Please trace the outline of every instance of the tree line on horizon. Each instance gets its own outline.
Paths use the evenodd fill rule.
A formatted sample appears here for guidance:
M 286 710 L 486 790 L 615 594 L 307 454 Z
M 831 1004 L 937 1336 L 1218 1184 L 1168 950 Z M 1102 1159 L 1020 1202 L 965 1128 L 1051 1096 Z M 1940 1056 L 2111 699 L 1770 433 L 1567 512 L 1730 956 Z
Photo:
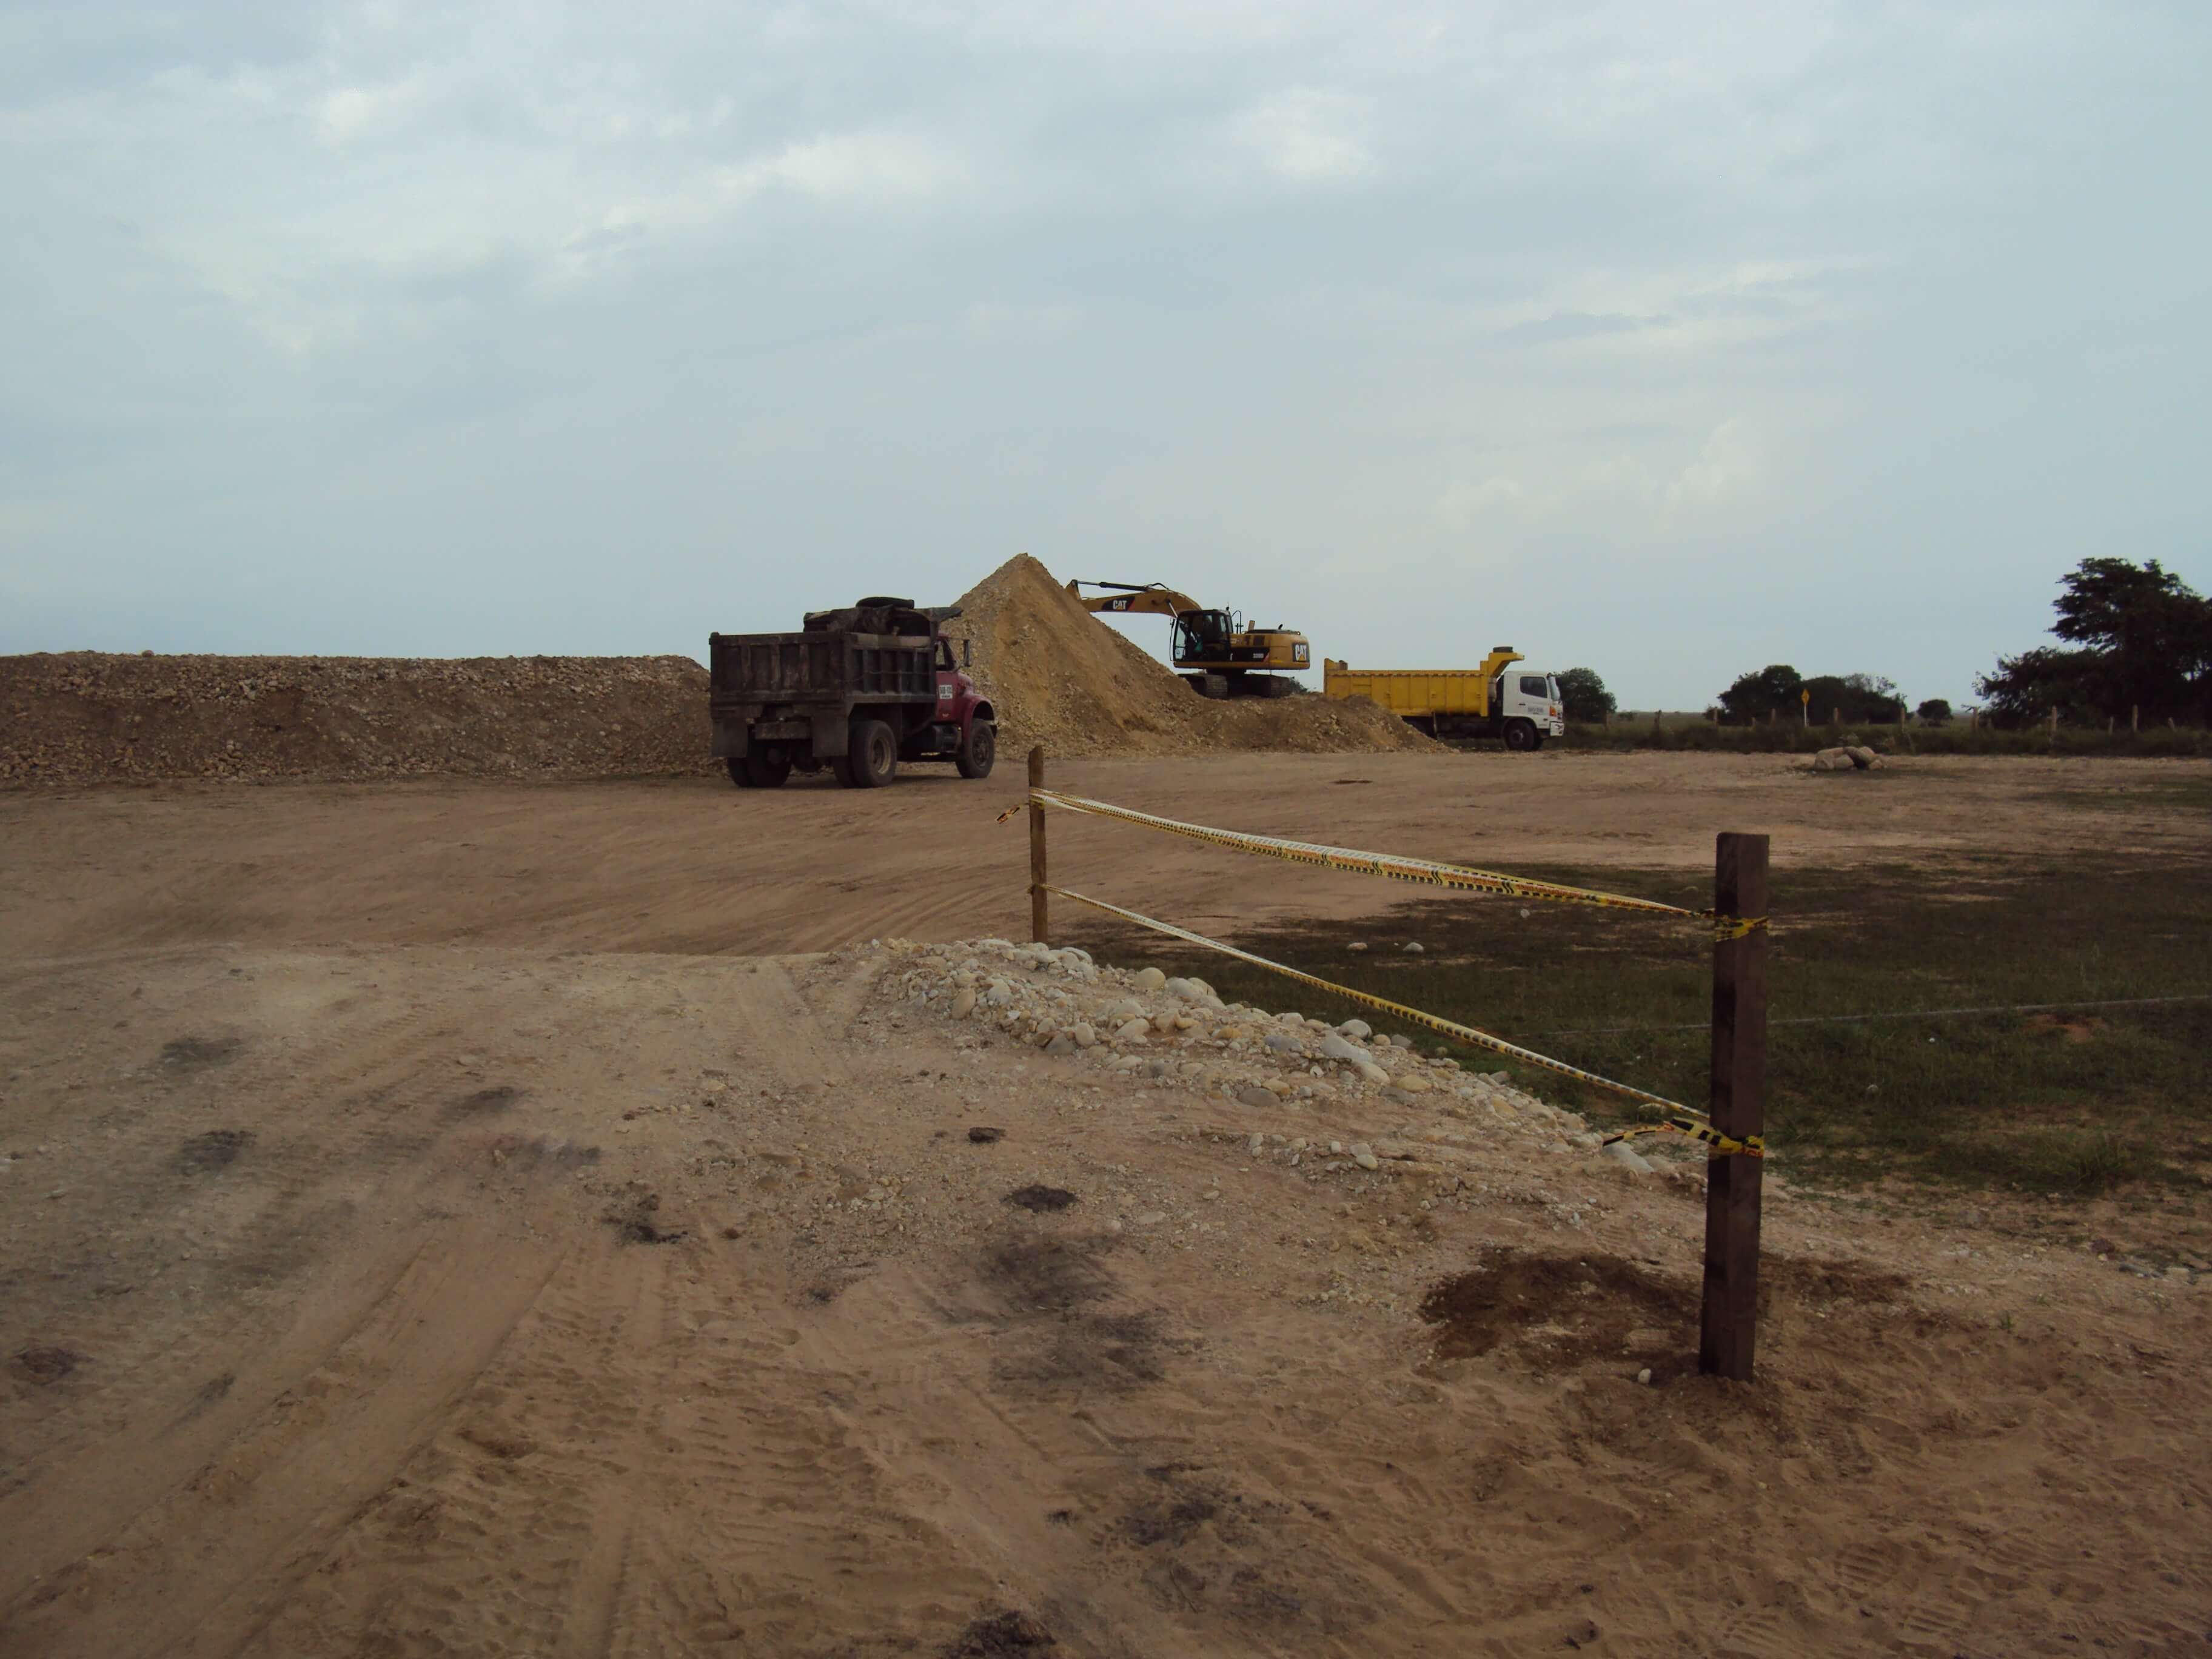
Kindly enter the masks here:
M 2000 658 L 1993 672 L 1976 677 L 1979 719 L 2002 730 L 2047 720 L 2054 708 L 2063 724 L 2133 721 L 2205 725 L 2212 713 L 2212 600 L 2201 596 L 2155 559 L 2139 564 L 2120 558 L 2096 557 L 2062 576 L 2051 633 L 2064 643 Z M 1738 677 L 1705 712 L 1722 725 L 1750 725 L 1805 719 L 1853 724 L 1897 724 L 1905 718 L 1907 703 L 1893 680 L 1870 672 L 1805 677 L 1788 664 L 1774 664 Z M 1577 666 L 1557 675 L 1566 719 L 1583 724 L 1605 724 L 1620 707 L 1595 670 Z M 1923 724 L 1944 725 L 1954 715 L 1947 699 L 1923 701 L 1912 713 Z

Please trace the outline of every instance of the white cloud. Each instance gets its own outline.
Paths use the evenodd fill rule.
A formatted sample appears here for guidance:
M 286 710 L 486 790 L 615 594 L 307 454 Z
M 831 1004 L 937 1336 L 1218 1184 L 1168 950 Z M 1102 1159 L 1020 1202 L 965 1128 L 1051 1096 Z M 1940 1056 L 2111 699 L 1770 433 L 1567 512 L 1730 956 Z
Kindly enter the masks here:
M 1359 101 L 1340 94 L 1307 88 L 1295 88 L 1274 94 L 1231 116 L 1219 128 L 1220 141 L 1236 161 L 1295 185 L 1332 183 L 1354 178 L 1369 171 L 1374 159 L 1358 131 L 1361 116 Z

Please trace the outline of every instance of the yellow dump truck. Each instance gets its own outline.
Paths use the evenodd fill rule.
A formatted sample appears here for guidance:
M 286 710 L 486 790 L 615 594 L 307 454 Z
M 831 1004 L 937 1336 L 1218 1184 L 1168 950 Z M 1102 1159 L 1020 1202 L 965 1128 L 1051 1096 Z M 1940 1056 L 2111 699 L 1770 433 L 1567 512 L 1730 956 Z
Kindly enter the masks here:
M 1341 660 L 1324 659 L 1324 696 L 1335 698 L 1367 697 L 1432 737 L 1496 737 L 1516 752 L 1539 750 L 1547 737 L 1564 737 L 1565 729 L 1558 683 L 1550 674 L 1510 671 L 1523 658 L 1512 647 L 1494 647 L 1480 668 L 1455 670 L 1352 670 Z

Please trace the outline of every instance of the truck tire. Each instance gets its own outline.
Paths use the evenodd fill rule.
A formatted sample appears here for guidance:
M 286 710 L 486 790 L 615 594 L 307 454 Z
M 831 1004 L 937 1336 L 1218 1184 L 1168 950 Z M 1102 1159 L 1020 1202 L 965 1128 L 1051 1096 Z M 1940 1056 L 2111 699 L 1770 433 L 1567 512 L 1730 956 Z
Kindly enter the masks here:
M 858 719 L 850 723 L 848 754 L 837 762 L 838 781 L 848 787 L 868 788 L 879 787 L 894 781 L 897 764 L 897 744 L 888 724 L 873 719 Z
M 746 759 L 740 757 L 732 757 L 726 759 L 726 768 L 732 782 L 739 788 L 748 788 L 755 787 L 747 770 Z
M 1507 721 L 1503 736 L 1507 749 L 1518 752 L 1532 752 L 1540 746 L 1540 739 L 1532 722 L 1520 718 Z
M 971 719 L 968 732 L 961 744 L 957 758 L 957 769 L 963 779 L 978 780 L 988 777 L 992 770 L 995 757 L 995 729 L 994 722 Z
M 750 754 L 742 763 L 745 774 L 745 787 L 758 788 L 776 788 L 783 786 L 791 774 L 793 764 L 787 753 L 773 752 Z

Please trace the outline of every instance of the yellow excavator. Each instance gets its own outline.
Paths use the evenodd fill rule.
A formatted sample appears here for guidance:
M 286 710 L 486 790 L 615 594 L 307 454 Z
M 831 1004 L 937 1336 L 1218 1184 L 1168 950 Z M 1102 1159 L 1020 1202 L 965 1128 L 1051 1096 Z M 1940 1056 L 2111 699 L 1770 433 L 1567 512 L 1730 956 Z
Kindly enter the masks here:
M 1216 699 L 1241 696 L 1279 697 L 1291 695 L 1302 688 L 1289 674 L 1310 666 L 1310 643 L 1304 635 L 1288 628 L 1249 626 L 1233 611 L 1203 606 L 1188 596 L 1158 583 L 1139 585 L 1071 579 L 1066 589 L 1090 612 L 1164 615 L 1173 619 L 1171 659 L 1176 670 L 1200 696 Z M 1095 596 L 1085 596 L 1085 587 L 1103 590 Z

